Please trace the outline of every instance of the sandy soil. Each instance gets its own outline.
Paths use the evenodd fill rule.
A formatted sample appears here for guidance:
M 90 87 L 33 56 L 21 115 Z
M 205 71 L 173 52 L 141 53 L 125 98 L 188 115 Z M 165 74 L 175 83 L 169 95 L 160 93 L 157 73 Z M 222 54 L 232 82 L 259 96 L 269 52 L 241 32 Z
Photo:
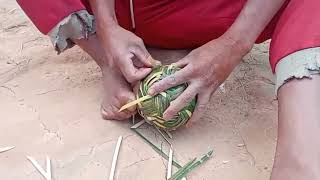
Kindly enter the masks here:
M 47 37 L 41 35 L 25 16 L 14 1 L 0 0 L 0 147 L 11 146 L 17 146 L 13 150 L 0 154 L 0 180 L 37 180 L 43 179 L 25 157 L 31 155 L 44 165 L 45 155 L 49 155 L 52 159 L 54 179 L 59 180 L 72 180 L 107 179 L 112 157 L 118 135 L 124 136 L 116 173 L 116 180 L 163 180 L 165 176 L 165 161 L 129 129 L 132 123 L 126 122 L 105 121 L 101 119 L 99 112 L 99 106 L 103 92 L 100 82 L 101 76 L 98 68 L 89 56 L 76 47 L 58 56 L 54 51 Z M 230 180 L 267 180 L 271 171 L 276 142 L 277 116 L 277 103 L 274 99 L 274 86 L 273 79 L 268 62 L 268 42 L 255 47 L 251 53 L 245 57 L 244 61 L 226 81 L 226 93 L 219 92 L 215 93 L 209 106 L 209 110 L 200 121 L 190 128 L 182 129 L 174 133 L 174 138 L 173 142 L 179 162 L 184 163 L 194 157 L 202 154 L 213 148 L 215 153 L 213 158 L 204 165 L 191 173 L 188 179 L 197 180 L 209 180 L 213 179 Z M 151 49 L 152 53 L 156 58 L 164 60 L 175 60 L 185 55 L 186 51 L 170 51 Z

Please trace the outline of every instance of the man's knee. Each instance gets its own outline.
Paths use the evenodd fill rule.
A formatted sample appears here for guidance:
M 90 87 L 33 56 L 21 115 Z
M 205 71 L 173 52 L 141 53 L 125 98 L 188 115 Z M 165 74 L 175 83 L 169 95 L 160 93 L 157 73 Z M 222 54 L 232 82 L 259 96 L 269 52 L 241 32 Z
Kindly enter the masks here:
M 320 35 L 319 31 L 320 27 L 320 21 L 315 20 L 320 18 L 320 11 L 317 9 L 320 5 L 320 1 L 318 0 L 298 1 L 300 0 L 290 0 L 288 4 L 285 8 L 278 21 L 275 29 L 273 33 L 270 48 L 270 62 L 274 72 L 276 66 L 280 59 L 300 51 L 306 49 L 316 47 L 320 47 L 320 41 L 319 39 Z
M 315 48 L 311 48 L 298 51 L 287 56 L 281 59 L 277 64 L 276 69 L 275 67 L 276 77 L 276 93 L 278 92 L 279 88 L 289 81 L 293 79 L 300 79 L 307 78 L 311 79 L 312 75 L 319 74 L 320 74 L 320 47 L 313 47 Z

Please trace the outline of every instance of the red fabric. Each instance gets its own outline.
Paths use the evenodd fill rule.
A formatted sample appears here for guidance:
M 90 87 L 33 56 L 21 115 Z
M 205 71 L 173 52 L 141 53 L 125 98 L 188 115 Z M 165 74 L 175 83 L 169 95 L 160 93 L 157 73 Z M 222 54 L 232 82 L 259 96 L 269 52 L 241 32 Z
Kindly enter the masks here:
M 18 4 L 19 4 L 26 14 L 32 21 L 35 25 L 42 33 L 46 34 L 59 22 L 65 17 L 69 15 L 70 13 L 84 9 L 86 9 L 85 5 L 83 4 L 81 0 L 41 0 L 37 1 L 27 0 L 17 0 Z
M 134 0 L 134 7 L 136 27 L 135 33 L 143 39 L 146 44 L 153 46 L 165 48 L 194 48 L 202 45 L 207 42 L 220 36 L 228 29 L 240 12 L 247 0 L 200 0 L 196 1 L 192 0 L 180 0 L 176 1 L 168 0 Z M 285 56 L 298 50 L 313 47 L 320 46 L 320 12 L 318 9 L 320 6 L 320 0 L 289 0 L 277 14 L 257 39 L 257 43 L 272 38 L 270 53 L 270 61 L 273 72 L 278 61 Z M 52 29 L 59 21 L 71 13 L 78 10 L 87 9 L 90 11 L 89 6 L 86 0 L 44 0 L 40 1 L 35 4 L 27 3 L 31 0 L 19 0 L 17 1 L 41 32 L 46 33 Z M 132 31 L 130 15 L 129 0 L 116 0 L 116 13 L 119 24 L 123 27 Z
M 131 20 L 130 11 L 130 1 L 128 0 L 115 0 L 115 11 L 118 22 L 120 26 L 125 28 L 126 29 L 130 31 L 133 31 Z M 132 0 L 134 1 L 136 0 Z
M 133 2 L 135 2 L 136 34 L 144 39 L 145 43 L 154 46 L 169 48 L 194 48 L 200 46 L 205 43 L 222 35 L 233 22 L 241 10 L 246 0 L 238 0 L 234 1 L 228 0 L 201 0 L 197 1 L 191 0 L 178 1 L 164 0 L 159 1 L 157 0 L 150 0 L 140 1 L 138 0 Z
M 320 9 L 319 11 L 320 4 L 320 0 L 291 0 L 287 7 L 285 9 L 278 22 L 274 32 L 272 38 L 270 49 L 270 60 L 271 66 L 274 72 L 277 63 L 284 57 L 294 52 L 304 49 L 312 47 L 320 47 Z

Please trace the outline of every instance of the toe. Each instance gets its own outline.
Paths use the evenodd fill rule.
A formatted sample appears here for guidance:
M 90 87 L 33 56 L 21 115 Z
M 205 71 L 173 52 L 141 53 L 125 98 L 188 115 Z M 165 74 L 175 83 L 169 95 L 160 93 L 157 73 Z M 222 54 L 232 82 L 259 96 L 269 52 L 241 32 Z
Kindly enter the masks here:
M 135 100 L 136 99 L 134 94 L 131 92 L 122 92 L 121 94 L 120 92 L 118 99 L 119 97 L 119 109 L 124 105 Z M 136 106 L 132 106 L 130 107 L 123 111 L 123 112 L 134 113 L 136 110 Z
M 101 115 L 103 119 L 108 120 L 125 120 L 131 117 L 132 115 L 132 114 L 124 112 L 117 112 L 116 110 L 116 112 L 109 110 L 108 110 L 102 106 L 101 107 Z

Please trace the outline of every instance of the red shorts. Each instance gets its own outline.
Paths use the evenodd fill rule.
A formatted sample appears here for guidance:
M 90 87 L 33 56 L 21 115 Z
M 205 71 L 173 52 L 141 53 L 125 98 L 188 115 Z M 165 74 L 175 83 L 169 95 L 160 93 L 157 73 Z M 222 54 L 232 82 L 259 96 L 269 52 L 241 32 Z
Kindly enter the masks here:
M 196 1 L 192 0 L 181 0 L 177 1 L 167 0 L 134 0 L 134 11 L 136 28 L 134 32 L 143 39 L 147 45 L 165 48 L 194 48 L 202 45 L 207 42 L 220 36 L 230 27 L 246 2 L 246 0 L 200 0 Z M 269 24 L 257 40 L 258 43 L 268 39 L 272 39 L 270 50 L 270 62 L 273 72 L 278 61 L 282 58 L 296 51 L 307 48 L 320 46 L 320 0 L 291 0 L 286 3 Z M 42 33 L 46 34 L 60 21 L 71 13 L 80 10 L 86 9 L 91 12 L 88 2 L 84 0 L 47 0 L 37 1 L 37 5 L 29 0 L 17 0 L 22 8 Z M 119 24 L 126 29 L 133 31 L 131 24 L 129 5 L 129 0 L 116 0 L 116 13 Z

